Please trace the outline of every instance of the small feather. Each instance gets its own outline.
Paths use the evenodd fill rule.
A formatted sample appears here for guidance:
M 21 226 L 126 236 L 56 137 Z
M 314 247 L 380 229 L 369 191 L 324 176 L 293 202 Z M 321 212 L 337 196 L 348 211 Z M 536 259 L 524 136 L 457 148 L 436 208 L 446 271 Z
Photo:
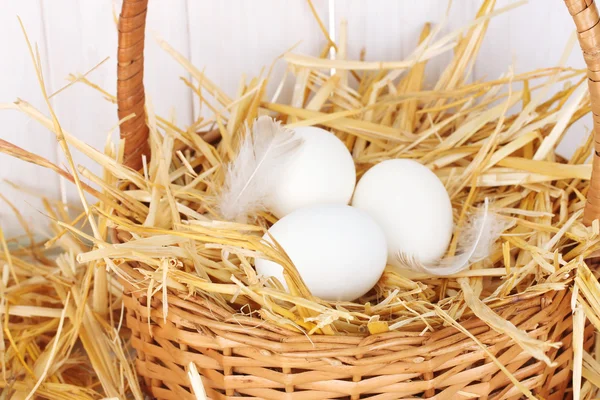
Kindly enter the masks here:
M 219 205 L 221 214 L 227 221 L 246 222 L 249 215 L 252 215 L 259 211 L 267 209 L 266 201 L 282 170 L 284 165 L 299 147 L 302 141 L 293 130 L 286 129 L 278 122 L 267 116 L 263 116 L 255 120 L 251 132 L 247 133 L 241 145 L 236 158 L 228 166 L 223 189 L 220 196 Z
M 398 253 L 397 258 L 402 265 L 412 270 L 438 276 L 445 276 L 454 274 L 466 269 L 476 262 L 480 261 L 489 257 L 493 245 L 502 233 L 509 226 L 497 214 L 490 212 L 488 199 L 486 198 L 483 206 L 471 219 L 461 236 L 458 247 L 457 255 L 443 259 L 430 263 L 423 263 L 414 257 L 405 253 Z

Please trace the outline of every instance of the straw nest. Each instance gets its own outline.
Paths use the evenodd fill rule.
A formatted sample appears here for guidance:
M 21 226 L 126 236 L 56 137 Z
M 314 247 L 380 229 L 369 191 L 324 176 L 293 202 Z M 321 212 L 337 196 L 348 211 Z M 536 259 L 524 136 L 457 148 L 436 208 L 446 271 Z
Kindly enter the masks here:
M 213 114 L 185 128 L 154 114 L 150 102 L 147 106 L 152 156 L 140 173 L 120 165 L 122 143 L 97 151 L 62 129 L 50 107 L 49 117 L 22 100 L 2 106 L 24 112 L 55 133 L 69 161 L 70 172 L 2 140 L 1 151 L 55 170 L 75 183 L 81 195 L 84 211 L 74 220 L 47 203 L 55 235 L 43 245 L 32 240 L 9 252 L 10 245 L 2 239 L 2 358 L 3 387 L 19 399 L 31 394 L 52 399 L 141 396 L 124 342 L 118 336 L 126 332 L 121 323 L 120 279 L 149 294 L 163 292 L 163 315 L 169 315 L 168 291 L 203 297 L 229 311 L 232 317 L 252 318 L 308 335 L 373 334 L 397 329 L 422 332 L 457 323 L 474 315 L 508 336 L 534 357 L 546 361 L 546 351 L 558 345 L 531 338 L 495 312 L 508 304 L 550 291 L 571 290 L 573 294 L 575 363 L 573 367 L 576 390 L 591 396 L 600 381 L 600 364 L 582 348 L 585 318 L 600 329 L 600 285 L 585 261 L 600 248 L 598 220 L 589 229 L 580 222 L 591 172 L 588 160 L 592 147 L 591 135 L 568 160 L 554 153 L 569 126 L 591 111 L 583 71 L 560 67 L 515 74 L 510 71 L 500 78 L 484 82 L 472 81 L 469 76 L 491 14 L 491 2 L 485 2 L 475 21 L 464 29 L 444 35 L 426 24 L 416 50 L 403 62 L 348 61 L 344 59 L 345 30 L 341 29 L 336 61 L 324 58 L 333 43 L 330 39 L 320 58 L 286 53 L 283 58 L 296 79 L 290 105 L 277 102 L 283 82 L 279 83 L 273 100 L 264 99 L 269 76 L 243 81 L 232 99 L 165 42 L 160 43 L 191 75 L 196 82 L 185 81 Z M 456 230 L 449 253 L 453 253 L 467 214 L 489 197 L 492 209 L 512 224 L 494 247 L 490 258 L 472 265 L 469 270 L 445 278 L 432 277 L 388 267 L 374 289 L 356 302 L 330 303 L 311 296 L 294 267 L 280 251 L 260 238 L 275 219 L 265 212 L 246 225 L 221 220 L 215 202 L 224 180 L 224 167 L 234 156 L 245 126 L 264 113 L 278 117 L 291 128 L 310 124 L 325 127 L 344 141 L 353 154 L 359 176 L 380 161 L 392 158 L 412 158 L 432 169 L 445 185 L 453 203 Z M 290 293 L 285 292 L 280 283 L 257 276 L 252 264 L 256 256 L 272 258 L 284 265 Z M 426 61 L 452 49 L 455 54 L 433 87 L 423 87 Z M 75 148 L 105 168 L 101 177 L 73 164 L 69 149 Z M 116 98 L 81 75 L 70 78 L 99 90 L 111 102 Z M 110 242 L 109 228 L 115 228 L 122 243 Z M 126 262 L 141 262 L 150 268 L 128 269 Z M 83 192 L 91 193 L 99 202 L 88 205 Z M 559 82 L 562 88 L 549 98 L 548 91 Z M 47 252 L 59 248 L 65 253 L 51 258 Z M 81 223 L 92 229 L 86 234 Z M 98 378 L 88 375 L 93 368 Z

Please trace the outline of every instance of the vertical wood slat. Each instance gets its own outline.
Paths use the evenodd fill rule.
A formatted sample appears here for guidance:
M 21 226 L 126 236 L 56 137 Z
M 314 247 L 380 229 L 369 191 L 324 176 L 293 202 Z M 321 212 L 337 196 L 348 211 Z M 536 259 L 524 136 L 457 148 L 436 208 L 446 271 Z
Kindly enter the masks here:
M 531 0 L 522 6 L 492 18 L 473 71 L 473 80 L 495 79 L 508 72 L 509 66 L 513 65 L 515 73 L 550 67 L 557 64 L 573 30 L 571 18 L 561 7 L 548 7 L 544 0 Z M 442 21 L 446 12 L 446 3 L 433 0 L 414 2 L 402 2 L 391 0 L 375 0 L 368 2 L 357 0 L 345 0 L 336 2 L 336 19 L 338 26 L 342 19 L 348 20 L 348 58 L 357 60 L 361 50 L 365 47 L 367 60 L 394 60 L 403 59 L 415 48 L 421 28 L 425 22 L 431 22 L 434 26 Z M 481 0 L 469 0 L 453 3 L 444 32 L 449 32 L 470 22 L 481 4 Z M 567 137 L 558 147 L 559 154 L 569 156 L 582 143 L 592 126 L 591 119 L 586 118 L 570 128 Z M 429 61 L 426 71 L 426 84 L 432 85 L 450 59 L 451 51 Z M 564 65 L 583 69 L 584 64 L 579 51 L 573 51 Z M 520 90 L 523 84 L 515 83 L 512 90 Z M 519 112 L 520 104 L 511 109 L 510 113 Z M 506 2 L 498 2 L 496 8 L 508 6 Z M 557 84 L 554 90 L 562 89 L 562 84 Z
M 116 47 L 116 28 L 112 18 L 112 10 L 97 2 L 83 3 L 76 0 L 58 0 L 51 2 L 40 2 L 44 17 L 45 38 L 48 48 L 47 62 L 50 67 L 46 79 L 49 92 L 56 91 L 68 84 L 68 74 L 83 74 L 105 58 L 114 54 Z M 51 98 L 51 103 L 63 128 L 70 133 L 76 135 L 97 149 L 103 150 L 108 130 L 116 124 L 115 106 L 104 100 L 91 89 L 81 84 L 76 84 Z M 114 65 L 109 60 L 87 77 L 110 92 L 114 92 L 116 77 Z M 97 175 L 101 175 L 101 168 L 73 148 L 72 153 L 76 165 L 83 165 Z M 68 182 L 64 186 L 66 193 L 66 200 L 70 203 L 78 205 L 80 201 L 76 188 Z M 57 150 L 60 165 L 68 165 L 61 150 Z M 94 201 L 92 197 L 88 195 L 88 201 Z M 47 132 L 43 135 L 53 135 Z
M 231 95 L 235 95 L 242 72 L 250 77 L 258 74 L 262 66 L 268 66 L 274 58 L 299 40 L 303 41 L 296 51 L 308 54 L 318 54 L 325 42 L 305 1 L 282 2 L 278 0 L 242 1 L 151 0 L 148 18 L 146 49 L 146 88 L 158 114 L 168 117 L 172 108 L 176 110 L 177 122 L 186 125 L 197 115 L 197 105 L 191 110 L 191 91 L 180 82 L 179 75 L 189 75 L 155 44 L 152 32 L 156 32 L 185 56 L 190 56 L 194 64 Z M 114 94 L 116 34 L 111 5 L 105 2 L 82 2 L 67 0 L 14 2 L 10 0 L 0 0 L 0 29 L 4 37 L 14 38 L 0 42 L 4 62 L 0 66 L 0 101 L 12 101 L 18 96 L 39 105 L 39 91 L 16 18 L 17 14 L 21 16 L 33 41 L 38 41 L 44 62 L 46 80 L 51 89 L 57 89 L 66 83 L 65 77 L 71 72 L 84 72 L 106 56 L 113 58 L 90 75 L 90 79 Z M 531 0 L 528 4 L 493 19 L 475 68 L 475 79 L 496 78 L 516 59 L 516 72 L 555 65 L 573 27 L 570 17 L 562 7 L 546 7 L 544 0 Z M 348 19 L 349 58 L 357 59 L 360 48 L 367 46 L 367 59 L 401 59 L 415 46 L 422 24 L 427 21 L 439 22 L 446 11 L 446 5 L 434 0 L 415 2 L 345 0 L 336 2 L 336 20 Z M 104 147 L 106 131 L 116 124 L 115 106 L 104 101 L 90 89 L 76 85 L 52 99 L 61 122 L 66 129 L 100 150 Z M 16 112 L 1 112 L 0 121 L 4 129 L 0 136 L 56 162 L 54 136 Z M 56 198 L 58 194 L 55 174 L 0 155 L 1 177 L 15 180 L 42 193 Z M 454 5 L 449 18 L 450 30 L 471 19 L 480 0 L 470 0 Z M 586 132 L 580 124 L 570 129 L 570 139 L 562 142 L 563 153 L 570 153 L 581 141 Z M 23 201 L 23 196 L 2 185 L 2 193 L 15 200 L 26 215 L 38 217 L 39 206 L 32 207 Z M 329 18 L 326 0 L 313 0 L 325 24 Z M 279 62 L 269 89 L 271 95 L 283 73 L 284 62 Z M 4 207 L 0 207 L 0 215 L 3 225 L 16 226 L 15 220 Z M 574 51 L 566 65 L 583 67 L 579 52 Z M 99 173 L 99 169 L 79 154 L 75 154 L 75 161 Z M 429 68 L 427 75 L 430 80 L 444 64 L 441 58 L 436 67 Z M 70 189 L 68 199 L 78 203 L 75 191 Z M 289 85 L 280 100 L 290 100 Z
M 42 5 L 46 19 L 46 39 L 51 57 L 62 62 L 52 63 L 47 81 L 52 88 L 60 88 L 67 83 L 67 76 L 71 73 L 84 73 L 108 56 L 109 60 L 89 75 L 89 79 L 115 95 L 116 69 L 117 28 L 113 16 L 113 9 L 102 2 L 82 3 L 76 0 L 57 0 Z M 188 126 L 191 122 L 191 91 L 180 81 L 179 76 L 185 74 L 181 67 L 164 52 L 155 41 L 152 32 L 156 33 L 175 47 L 182 47 L 184 56 L 188 56 L 188 32 L 177 22 L 186 19 L 186 2 L 170 2 L 166 0 L 153 0 L 147 18 L 147 33 L 149 37 L 146 41 L 144 77 L 147 96 L 151 98 L 156 114 L 167 117 L 175 116 L 177 122 Z M 117 118 L 114 104 L 109 103 L 84 85 L 78 84 L 71 87 L 52 99 L 60 121 L 68 131 L 85 139 L 87 143 L 100 150 L 104 148 L 108 131 L 113 129 L 113 139 L 118 138 Z M 75 151 L 75 161 L 98 175 L 102 169 Z M 68 185 L 68 201 L 78 204 L 78 196 L 72 185 Z M 74 22 L 64 25 L 65 19 Z M 71 46 L 64 45 L 71 42 Z
M 542 68 L 553 67 L 557 65 L 574 29 L 572 20 L 561 1 L 551 6 L 543 0 L 533 0 L 513 10 L 493 18 L 489 25 L 487 34 L 484 39 L 476 66 L 476 78 L 480 80 L 497 78 L 508 71 L 508 66 L 513 65 L 515 74 Z M 567 139 L 562 141 L 556 150 L 559 154 L 569 156 L 581 145 L 586 138 L 592 125 L 591 116 L 575 123 L 569 130 Z M 585 66 L 579 50 L 576 45 L 563 66 L 581 69 Z M 522 83 L 513 83 L 513 90 L 522 90 Z M 565 86 L 561 83 L 554 87 L 554 92 L 561 89 Z M 515 112 L 520 109 L 521 103 L 509 111 Z M 541 81 L 531 82 L 530 86 L 541 83 Z M 498 2 L 499 7 L 504 6 L 505 2 Z
M 40 43 L 38 47 L 42 57 L 46 58 L 48 54 L 45 44 L 42 12 L 39 1 L 24 2 L 8 0 L 0 0 L 0 46 L 2 57 L 0 64 L 0 102 L 11 102 L 23 97 L 36 107 L 43 109 L 44 103 L 24 37 L 17 19 L 17 15 L 21 17 L 31 41 Z M 0 153 L 0 193 L 15 205 L 33 228 L 33 222 L 40 219 L 39 210 L 43 209 L 40 199 L 15 189 L 4 181 L 9 180 L 31 193 L 46 195 L 53 198 L 58 198 L 58 178 L 54 172 L 12 158 Z M 41 154 L 56 163 L 55 139 L 46 129 L 17 111 L 0 111 L 0 138 L 11 142 L 34 153 Z M 4 200 L 0 199 L 0 224 L 7 238 L 23 232 L 16 217 Z M 43 63 L 43 72 L 48 75 L 47 63 Z
M 206 75 L 229 95 L 233 97 L 237 92 L 241 76 L 245 74 L 247 81 L 260 74 L 261 69 L 266 68 L 261 76 L 265 77 L 269 67 L 276 58 L 294 45 L 299 43 L 294 51 L 312 55 L 319 54 L 326 42 L 314 18 L 306 1 L 257 0 L 251 1 L 238 0 L 222 1 L 204 1 L 188 0 L 188 21 L 192 63 L 201 70 L 205 69 Z M 285 61 L 279 61 L 273 70 L 267 92 L 267 98 L 271 98 L 285 71 Z M 313 0 L 314 5 L 322 19 L 327 23 L 327 0 Z M 279 101 L 289 101 L 292 92 L 291 79 L 289 77 L 286 85 Z M 200 117 L 197 96 L 194 96 L 194 118 Z M 204 106 L 204 116 L 210 115 Z
M 365 56 L 367 60 L 402 60 L 412 52 L 417 46 L 421 32 L 425 23 L 431 22 L 434 26 L 442 21 L 447 11 L 447 3 L 434 0 L 416 1 L 377 0 L 366 2 L 360 0 L 345 0 L 336 2 L 336 22 L 338 26 L 343 18 L 348 24 L 348 59 L 358 59 L 362 49 L 366 50 Z M 440 34 L 448 33 L 469 23 L 473 18 L 479 6 L 479 1 L 471 0 L 465 0 L 453 6 L 447 19 L 446 26 Z M 428 61 L 426 72 L 426 82 L 432 85 L 451 59 L 451 51 Z
M 175 61 L 167 52 L 162 49 L 155 38 L 157 37 L 165 41 L 185 57 L 190 58 L 190 38 L 188 25 L 188 9 L 186 0 L 150 0 L 147 18 L 145 60 L 144 71 L 146 92 L 154 107 L 156 114 L 169 119 L 173 117 L 178 125 L 186 127 L 193 123 L 192 101 L 192 90 L 182 82 L 181 77 L 190 80 L 190 74 Z

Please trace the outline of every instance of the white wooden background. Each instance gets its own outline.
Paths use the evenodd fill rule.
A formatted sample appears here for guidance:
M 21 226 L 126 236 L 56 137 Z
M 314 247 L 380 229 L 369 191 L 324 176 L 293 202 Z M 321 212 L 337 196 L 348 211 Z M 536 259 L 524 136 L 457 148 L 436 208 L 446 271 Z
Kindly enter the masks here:
M 167 115 L 174 109 L 179 123 L 188 125 L 197 111 L 194 107 L 190 90 L 178 78 L 186 72 L 151 39 L 153 33 L 161 37 L 189 59 L 232 96 L 235 92 L 241 75 L 255 76 L 277 56 L 299 41 L 297 52 L 317 55 L 326 43 L 305 0 L 151 0 L 148 14 L 145 82 L 158 114 Z M 121 5 L 110 0 L 0 0 L 0 103 L 22 98 L 45 110 L 17 17 L 21 17 L 31 40 L 38 43 L 49 93 L 63 86 L 69 73 L 83 73 L 109 55 L 110 60 L 88 77 L 114 94 L 116 78 L 115 55 L 117 39 L 113 13 Z M 513 63 L 516 72 L 556 65 L 574 27 L 562 0 L 530 0 L 528 4 L 493 19 L 475 69 L 475 78 L 496 78 Z M 368 60 L 400 60 L 415 46 L 424 22 L 440 23 L 446 12 L 447 2 L 440 0 L 313 0 L 318 12 L 326 24 L 348 20 L 349 58 L 356 59 L 364 46 Z M 98 148 L 103 148 L 108 130 L 116 124 L 116 109 L 93 91 L 80 84 L 52 98 L 52 104 L 64 128 Z M 0 191 L 18 207 L 28 221 L 40 231 L 45 223 L 37 196 L 61 198 L 59 180 L 54 173 L 0 154 Z M 0 137 L 61 164 L 54 135 L 15 111 L 0 111 Z M 454 0 L 446 30 L 452 30 L 470 21 L 481 4 L 481 0 Z M 0 200 L 0 224 L 8 235 L 19 232 L 17 220 L 6 204 Z M 448 59 L 448 54 L 432 62 L 427 72 L 430 83 Z M 568 66 L 583 67 L 582 58 L 577 45 L 568 60 Z M 566 146 L 567 151 L 575 146 L 585 132 L 579 127 Z M 30 195 L 12 188 L 5 180 L 18 184 Z M 274 81 L 281 77 L 283 65 L 279 65 Z M 73 191 L 67 191 L 68 199 L 77 199 Z M 505 6 L 513 2 L 498 0 L 498 6 Z M 85 159 L 78 155 L 76 161 L 85 164 Z M 334 1 L 332 16 L 329 1 Z M 282 98 L 289 96 L 289 87 Z

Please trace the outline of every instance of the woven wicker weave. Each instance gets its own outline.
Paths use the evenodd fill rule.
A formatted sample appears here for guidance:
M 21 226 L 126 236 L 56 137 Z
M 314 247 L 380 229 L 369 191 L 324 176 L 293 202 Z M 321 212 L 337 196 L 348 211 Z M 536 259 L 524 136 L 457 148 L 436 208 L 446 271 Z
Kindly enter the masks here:
M 565 3 L 574 20 L 577 29 L 579 41 L 587 67 L 588 84 L 592 105 L 592 112 L 594 123 L 594 135 L 595 151 L 593 159 L 593 169 L 590 187 L 587 197 L 587 202 L 584 215 L 584 222 L 588 224 L 595 219 L 600 218 L 600 180 L 593 178 L 600 176 L 600 79 L 600 30 L 598 10 L 593 0 L 565 0 Z
M 464 398 L 498 399 L 520 399 L 521 392 L 471 338 L 451 327 L 421 335 L 417 332 L 389 332 L 375 335 L 317 336 L 309 337 L 280 328 L 256 318 L 236 316 L 203 298 L 169 293 L 169 314 L 164 322 L 160 293 L 149 300 L 144 291 L 135 290 L 125 282 L 126 325 L 132 330 L 132 342 L 137 352 L 136 366 L 149 394 L 160 399 L 194 400 L 185 368 L 193 360 L 203 378 L 208 396 L 213 399 L 253 398 L 306 400 L 313 399 L 379 399 L 434 398 L 440 400 Z M 570 397 L 572 319 L 569 291 L 560 291 L 543 294 L 531 293 L 494 306 L 494 311 L 535 338 L 563 343 L 562 348 L 550 350 L 547 355 L 555 364 L 552 368 L 528 355 L 507 337 L 496 332 L 475 317 L 464 317 L 460 324 L 485 345 L 514 376 L 540 398 L 561 400 Z M 148 135 L 144 111 L 143 64 L 144 34 L 147 0 L 124 0 L 119 25 L 118 105 L 120 119 L 134 113 L 135 117 L 121 125 L 121 136 L 126 139 L 125 164 L 140 169 L 143 155 L 149 156 Z M 579 32 L 579 38 L 589 70 L 589 86 L 592 97 L 595 127 L 600 127 L 600 19 L 593 0 L 565 0 Z M 592 179 L 585 216 L 588 223 L 600 215 L 600 179 Z M 143 278 L 136 269 L 146 267 L 140 264 L 127 263 L 120 265 L 130 276 Z M 593 326 L 585 329 L 585 350 L 593 346 Z M 600 177 L 600 155 L 596 153 L 593 163 L 593 177 Z M 127 233 L 114 234 L 117 241 L 128 241 Z M 600 137 L 596 128 L 596 152 L 600 151 Z
M 129 287 L 130 295 L 125 297 L 127 325 L 133 333 L 132 343 L 138 352 L 136 363 L 137 371 L 144 379 L 147 391 L 159 399 L 196 399 L 190 392 L 186 366 L 193 360 L 203 377 L 207 395 L 212 399 L 237 399 L 239 395 L 262 399 L 386 399 L 433 398 L 443 400 L 466 398 L 495 399 L 520 399 L 522 394 L 472 340 L 452 327 L 423 335 L 416 332 L 392 332 L 368 336 L 318 336 L 306 337 L 252 318 L 232 317 L 230 313 L 200 298 L 187 298 L 170 295 L 167 323 L 163 321 L 160 295 L 154 297 L 150 308 L 151 332 L 148 326 L 147 297 Z M 566 292 L 552 292 L 552 295 L 524 297 L 515 302 L 494 310 L 534 338 L 562 342 L 564 346 L 547 354 L 556 366 L 550 367 L 525 353 L 507 337 L 496 332 L 476 318 L 464 320 L 461 325 L 478 338 L 523 385 L 542 398 L 560 400 L 569 398 L 572 325 L 570 295 Z M 594 342 L 593 326 L 588 325 L 585 332 L 585 349 L 589 351 Z M 134 270 L 128 268 L 127 272 L 135 275 Z

